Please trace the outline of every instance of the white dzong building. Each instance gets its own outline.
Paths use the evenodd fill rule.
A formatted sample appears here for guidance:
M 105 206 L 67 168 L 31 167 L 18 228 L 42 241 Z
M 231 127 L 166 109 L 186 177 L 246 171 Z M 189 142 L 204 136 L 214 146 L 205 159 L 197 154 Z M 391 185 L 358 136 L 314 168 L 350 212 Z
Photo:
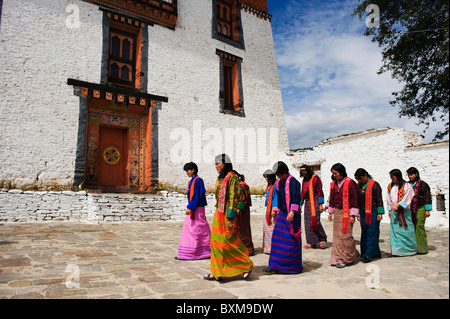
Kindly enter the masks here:
M 185 162 L 196 161 L 208 189 L 213 188 L 217 175 L 214 165 L 214 157 L 225 152 L 231 157 L 236 170 L 245 175 L 250 188 L 264 188 L 265 182 L 261 174 L 273 165 L 289 148 L 271 27 L 271 17 L 266 0 L 0 0 L 0 181 L 19 187 L 44 187 L 50 185 L 82 185 L 89 190 L 107 192 L 152 192 L 156 181 L 184 188 L 188 180 L 183 170 Z

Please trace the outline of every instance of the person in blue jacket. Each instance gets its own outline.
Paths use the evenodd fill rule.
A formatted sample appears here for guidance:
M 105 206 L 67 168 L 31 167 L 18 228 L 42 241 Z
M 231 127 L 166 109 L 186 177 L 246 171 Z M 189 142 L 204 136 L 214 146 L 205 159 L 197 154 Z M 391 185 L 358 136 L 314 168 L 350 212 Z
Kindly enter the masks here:
M 191 162 L 184 165 L 184 170 L 191 179 L 188 184 L 187 196 L 188 202 L 185 220 L 182 231 L 177 255 L 176 259 L 183 260 L 193 260 L 209 258 L 211 254 L 210 241 L 211 230 L 205 215 L 205 208 L 207 205 L 206 192 L 203 180 L 198 175 L 198 167 L 195 163 Z

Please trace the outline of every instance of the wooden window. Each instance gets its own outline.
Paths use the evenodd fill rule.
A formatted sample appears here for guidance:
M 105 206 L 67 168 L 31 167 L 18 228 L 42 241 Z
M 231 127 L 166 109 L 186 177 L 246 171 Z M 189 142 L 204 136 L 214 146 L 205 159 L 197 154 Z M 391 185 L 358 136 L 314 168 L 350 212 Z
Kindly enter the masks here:
M 131 88 L 141 88 L 141 71 L 142 29 L 143 25 L 136 23 L 126 23 L 129 19 L 109 14 L 109 41 L 108 64 L 108 83 Z
M 445 206 L 445 196 L 441 194 L 440 194 L 436 196 L 436 209 L 437 211 L 441 211 L 445 212 L 446 211 Z
M 240 3 L 236 0 L 213 0 L 213 32 L 212 37 L 216 39 L 244 50 L 243 33 L 240 15 Z
M 110 75 L 109 73 L 110 78 L 117 79 L 119 78 L 119 68 L 118 64 L 114 63 L 111 63 L 110 66 Z
M 233 32 L 232 9 L 231 4 L 224 1 L 217 1 L 217 12 L 218 32 L 222 35 L 232 39 L 233 37 Z
M 110 83 L 131 87 L 135 88 L 136 60 L 136 43 L 137 35 L 120 30 L 111 28 L 110 31 L 110 43 L 109 66 L 109 73 L 108 79 Z
M 232 72 L 232 67 L 228 66 L 224 66 L 223 74 L 224 78 L 224 108 L 227 110 L 233 110 L 233 92 L 232 87 L 233 89 Z
M 221 112 L 236 115 L 245 116 L 243 110 L 243 97 L 242 82 L 240 74 L 242 59 L 219 50 L 215 51 L 221 58 L 220 62 L 221 68 L 220 75 L 221 73 L 221 79 L 220 81 L 221 85 L 220 90 Z
M 111 56 L 115 57 L 119 57 L 120 55 L 120 40 L 118 36 L 113 36 L 111 40 Z
M 236 62 L 224 61 L 223 75 L 224 79 L 223 78 L 224 88 L 224 109 L 231 111 L 240 111 L 239 92 L 238 67 L 238 63 Z

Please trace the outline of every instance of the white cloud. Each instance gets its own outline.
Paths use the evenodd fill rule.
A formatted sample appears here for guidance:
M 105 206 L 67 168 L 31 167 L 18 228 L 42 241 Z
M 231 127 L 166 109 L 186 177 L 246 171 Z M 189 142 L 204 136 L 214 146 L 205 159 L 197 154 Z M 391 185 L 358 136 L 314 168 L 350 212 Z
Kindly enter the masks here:
M 415 124 L 417 120 L 398 117 L 398 109 L 391 106 L 388 102 L 393 99 L 392 92 L 401 90 L 402 86 L 388 74 L 377 75 L 381 63 L 381 49 L 367 37 L 363 35 L 364 22 L 350 15 L 355 1 L 338 1 L 324 7 L 305 7 L 304 3 L 290 1 L 289 14 L 282 23 L 274 28 L 274 34 L 278 65 L 290 144 L 291 148 L 311 147 L 327 138 L 373 128 L 390 127 L 411 130 L 422 134 L 423 126 L 419 128 Z M 427 135 L 433 137 L 436 130 L 430 129 Z M 429 136 L 425 141 L 432 141 Z
M 323 107 L 319 108 L 311 107 L 308 110 L 299 112 L 292 115 L 286 115 L 286 119 L 291 146 L 296 145 L 300 145 L 300 147 L 311 147 L 323 140 L 328 138 L 350 133 L 362 131 L 369 129 L 390 126 L 394 123 L 387 123 L 382 115 L 389 111 L 385 109 L 381 110 L 374 109 L 367 106 L 361 106 L 344 111 L 331 107 Z M 392 115 L 396 113 L 391 111 Z

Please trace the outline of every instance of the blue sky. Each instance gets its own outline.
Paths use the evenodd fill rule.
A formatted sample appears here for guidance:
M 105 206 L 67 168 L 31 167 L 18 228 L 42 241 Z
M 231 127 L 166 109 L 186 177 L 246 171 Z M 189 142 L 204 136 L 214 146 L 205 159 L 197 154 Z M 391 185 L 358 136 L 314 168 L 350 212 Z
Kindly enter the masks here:
M 442 129 L 444 125 L 440 123 L 432 123 L 428 131 L 423 133 L 425 126 L 417 126 L 418 119 L 399 118 L 397 108 L 390 105 L 389 101 L 393 99 L 391 92 L 402 90 L 403 85 L 386 73 L 380 75 L 376 74 L 381 65 L 381 50 L 376 43 L 371 42 L 371 38 L 364 36 L 365 20 L 359 20 L 357 16 L 352 16 L 353 9 L 358 5 L 358 0 L 316 0 L 312 1 L 294 0 L 268 0 L 269 12 L 272 16 L 272 28 L 290 145 L 290 149 L 312 147 L 324 139 L 375 128 L 390 127 L 416 132 L 425 136 L 425 143 L 431 142 L 436 131 Z

